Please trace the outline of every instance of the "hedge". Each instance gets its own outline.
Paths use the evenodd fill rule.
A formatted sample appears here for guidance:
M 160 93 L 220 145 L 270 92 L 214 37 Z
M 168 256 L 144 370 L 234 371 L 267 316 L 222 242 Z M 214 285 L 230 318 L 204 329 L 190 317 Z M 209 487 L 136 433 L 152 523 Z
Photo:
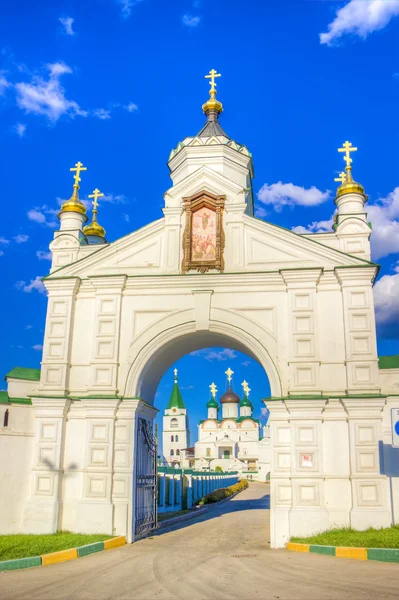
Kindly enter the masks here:
M 210 493 L 205 496 L 199 500 L 198 505 L 202 505 L 210 503 L 214 503 L 224 499 L 230 496 L 239 492 L 248 487 L 248 480 L 240 480 L 239 482 L 226 488 L 221 488 Z

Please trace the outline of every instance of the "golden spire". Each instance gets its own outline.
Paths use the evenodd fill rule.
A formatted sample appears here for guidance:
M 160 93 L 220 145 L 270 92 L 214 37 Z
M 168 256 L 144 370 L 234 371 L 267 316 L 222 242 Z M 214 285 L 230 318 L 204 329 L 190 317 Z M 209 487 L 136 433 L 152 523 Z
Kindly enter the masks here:
M 70 171 L 75 171 L 73 189 L 73 193 L 70 199 L 63 203 L 61 207 L 61 213 L 68 212 L 78 212 L 86 216 L 86 209 L 84 204 L 80 201 L 78 192 L 80 188 L 79 183 L 81 181 L 80 174 L 81 171 L 86 171 L 87 167 L 83 167 L 83 163 L 77 162 L 74 168 L 70 168 Z
M 225 373 L 227 377 L 228 381 L 229 385 L 230 384 L 232 380 L 232 375 L 234 374 L 234 370 L 233 372 L 229 366 Z
M 243 388 L 244 394 L 248 397 L 250 391 L 249 385 L 246 381 L 245 378 L 241 385 Z
M 364 189 L 362 185 L 358 183 L 353 180 L 351 163 L 354 161 L 351 157 L 351 153 L 356 151 L 359 149 L 357 147 L 353 147 L 349 141 L 345 141 L 340 149 L 339 147 L 337 152 L 344 153 L 343 160 L 346 162 L 345 173 L 340 173 L 340 177 L 335 179 L 335 181 L 341 181 L 342 183 L 339 187 L 337 191 L 337 196 L 350 193 L 359 193 L 364 195 Z
M 211 87 L 209 91 L 210 98 L 202 107 L 203 111 L 206 113 L 211 110 L 215 110 L 218 114 L 222 112 L 223 106 L 221 102 L 216 99 L 216 92 L 217 94 L 215 79 L 222 75 L 215 70 L 216 69 L 212 69 L 207 76 L 206 74 L 204 78 L 210 79 L 209 83 Z
M 213 383 L 209 386 L 210 388 L 212 397 L 215 399 L 217 391 L 217 388 L 214 382 L 211 382 Z
M 86 236 L 89 235 L 96 236 L 104 238 L 106 233 L 104 228 L 97 222 L 98 206 L 98 198 L 104 196 L 97 187 L 89 197 L 89 198 L 93 198 L 92 205 L 93 205 L 92 218 L 92 222 L 88 225 L 84 227 L 83 232 Z

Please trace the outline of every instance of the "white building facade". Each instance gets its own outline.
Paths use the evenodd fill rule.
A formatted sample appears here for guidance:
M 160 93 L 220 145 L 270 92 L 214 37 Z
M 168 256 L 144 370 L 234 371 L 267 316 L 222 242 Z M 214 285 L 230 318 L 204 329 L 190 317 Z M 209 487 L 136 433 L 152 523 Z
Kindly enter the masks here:
M 8 391 L 2 394 L 0 445 L 0 532 L 50 533 L 59 530 L 127 535 L 129 542 L 137 537 L 143 502 L 142 480 L 152 473 L 153 442 L 150 429 L 155 415 L 154 396 L 160 377 L 179 357 L 203 347 L 222 346 L 245 352 L 263 365 L 270 382 L 271 474 L 271 546 L 282 547 L 292 535 L 306 535 L 332 526 L 373 527 L 387 526 L 399 518 L 399 478 L 389 480 L 380 462 L 379 447 L 391 445 L 390 409 L 398 406 L 398 368 L 394 365 L 387 376 L 378 366 L 372 285 L 379 268 L 370 261 L 370 229 L 366 217 L 364 188 L 353 181 L 350 163 L 337 193 L 335 226 L 331 233 L 301 235 L 253 217 L 253 165 L 250 151 L 227 136 L 218 121 L 222 107 L 213 94 L 204 107 L 207 121 L 199 134 L 181 141 L 168 158 L 172 186 L 166 191 L 162 218 L 110 244 L 96 218 L 85 230 L 86 210 L 78 195 L 81 166 L 77 166 L 73 196 L 60 208 L 60 228 L 50 246 L 54 257 L 50 273 L 44 280 L 48 295 L 42 364 L 38 379 L 11 372 L 8 377 Z
M 207 404 L 208 415 L 206 419 L 200 422 L 198 426 L 198 440 L 195 444 L 195 468 L 199 470 L 214 469 L 219 467 L 226 471 L 238 471 L 242 477 L 246 477 L 252 480 L 258 480 L 265 481 L 270 473 L 271 456 L 270 437 L 270 430 L 268 426 L 262 427 L 258 419 L 253 418 L 252 413 L 254 408 L 249 398 L 250 389 L 246 381 L 242 383 L 244 395 L 241 399 L 233 390 L 231 384 L 233 372 L 230 368 L 225 372 L 228 376 L 228 389 L 222 396 L 220 400 L 221 408 L 221 415 L 219 415 L 219 406 L 216 400 L 216 388 L 214 384 L 211 385 L 211 398 Z

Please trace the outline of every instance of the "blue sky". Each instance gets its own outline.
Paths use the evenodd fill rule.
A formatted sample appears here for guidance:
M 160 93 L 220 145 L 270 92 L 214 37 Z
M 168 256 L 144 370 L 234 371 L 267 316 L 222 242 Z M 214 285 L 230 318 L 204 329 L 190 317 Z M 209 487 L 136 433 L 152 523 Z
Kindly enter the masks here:
M 353 163 L 354 175 L 369 195 L 369 217 L 373 224 L 373 257 L 382 267 L 375 289 L 380 354 L 398 353 L 399 239 L 398 121 L 399 77 L 399 2 L 395 0 L 308 1 L 294 0 L 243 3 L 237 0 L 139 0 L 96 0 L 52 2 L 20 0 L 0 8 L 0 89 L 3 217 L 0 224 L 0 260 L 3 284 L 0 365 L 4 374 L 14 365 L 39 366 L 46 302 L 39 279 L 49 271 L 48 253 L 60 200 L 70 196 L 73 182 L 69 169 L 80 159 L 89 169 L 82 176 L 82 198 L 98 187 L 107 195 L 100 205 L 99 219 L 110 242 L 161 216 L 164 191 L 171 185 L 166 164 L 170 150 L 183 138 L 198 132 L 204 121 L 201 108 L 210 87 L 203 76 L 213 67 L 224 75 L 218 80 L 218 96 L 225 106 L 221 124 L 231 137 L 247 145 L 253 154 L 256 176 L 254 183 L 258 216 L 284 227 L 321 231 L 329 228 L 334 209 L 334 178 L 345 164 L 336 149 L 347 139 L 359 148 Z M 228 359 L 210 361 L 198 356 L 182 359 L 181 377 L 187 386 L 200 368 L 209 367 L 210 382 L 228 367 Z M 265 384 L 251 382 L 255 399 L 264 396 Z M 159 408 L 167 402 L 166 379 L 160 384 Z M 241 357 L 230 364 L 241 373 Z M 208 395 L 206 386 L 195 393 Z

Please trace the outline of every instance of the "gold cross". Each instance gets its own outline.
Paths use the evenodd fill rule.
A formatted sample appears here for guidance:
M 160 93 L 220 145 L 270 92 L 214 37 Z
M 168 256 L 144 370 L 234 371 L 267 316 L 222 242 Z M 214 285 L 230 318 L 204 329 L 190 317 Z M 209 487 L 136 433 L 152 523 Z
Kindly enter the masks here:
M 345 172 L 341 172 L 339 175 L 339 177 L 334 179 L 335 182 L 339 182 L 344 183 L 346 182 L 346 174 Z
M 78 162 L 75 164 L 75 168 L 70 168 L 70 171 L 76 171 L 76 173 L 74 176 L 75 183 L 74 186 L 78 188 L 79 188 L 79 183 L 81 180 L 80 176 L 79 176 L 81 171 L 85 171 L 88 169 L 85 167 L 83 167 L 83 163 L 79 162 Z
M 234 375 L 234 371 L 232 371 L 230 367 L 226 370 L 225 374 L 227 375 L 228 382 L 231 383 L 232 377 L 233 373 Z
M 178 372 L 177 368 L 174 369 L 174 374 L 175 380 L 177 380 L 177 376 Z
M 94 198 L 93 202 L 92 202 L 94 211 L 97 211 L 98 203 L 97 201 L 98 197 L 102 197 L 104 196 L 103 192 L 102 194 L 98 188 L 96 188 L 93 192 L 93 194 L 89 195 L 88 198 Z
M 241 384 L 242 388 L 243 386 L 244 393 L 246 393 L 246 389 L 248 388 L 248 384 L 245 379 L 244 380 Z
M 211 87 L 210 92 L 216 92 L 216 87 L 215 78 L 220 77 L 221 75 L 220 73 L 219 75 L 215 69 L 212 69 L 209 73 L 209 74 L 204 77 L 210 79 L 210 81 L 209 83 Z
M 249 387 L 250 386 L 248 386 L 245 391 L 246 392 L 246 396 L 249 397 L 249 394 L 251 390 Z
M 343 147 L 338 149 L 338 152 L 345 152 L 344 160 L 346 163 L 346 167 L 349 168 L 352 161 L 351 156 L 350 158 L 350 153 L 358 150 L 358 148 L 356 147 L 352 147 L 352 145 L 350 142 L 346 141 L 343 145 Z
M 213 381 L 212 384 L 209 386 L 211 390 L 211 394 L 214 399 L 215 397 L 217 392 L 217 388 L 215 384 L 214 383 Z

